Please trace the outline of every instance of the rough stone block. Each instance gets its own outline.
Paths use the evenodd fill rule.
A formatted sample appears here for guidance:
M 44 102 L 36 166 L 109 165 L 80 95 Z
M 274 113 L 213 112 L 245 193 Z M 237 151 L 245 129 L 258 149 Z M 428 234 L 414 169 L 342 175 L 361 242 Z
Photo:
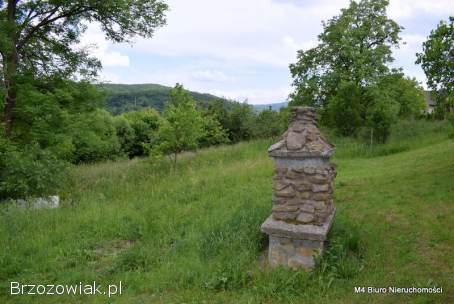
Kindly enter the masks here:
M 286 145 L 288 150 L 299 150 L 303 145 L 305 141 L 304 135 L 302 133 L 290 131 L 287 136 L 287 138 Z
M 327 177 L 320 175 L 312 175 L 314 176 L 309 176 L 308 179 L 311 183 L 316 184 L 325 184 L 329 181 Z
M 313 200 L 320 201 L 328 201 L 330 198 L 330 194 L 326 193 L 317 193 L 312 196 Z
M 275 212 L 290 212 L 297 211 L 299 209 L 298 206 L 294 205 L 275 205 L 277 206 L 273 206 L 272 211 Z
M 276 167 L 275 170 L 276 175 L 281 176 L 281 175 L 285 175 L 286 171 L 287 173 L 287 168 L 285 167 Z
M 60 199 L 59 196 L 54 195 L 54 196 L 43 197 L 26 200 L 22 199 L 18 199 L 17 202 L 20 207 L 34 209 L 49 209 L 58 208 L 60 203 Z
M 296 270 L 300 268 L 312 269 L 315 265 L 315 262 L 313 258 L 311 257 L 297 256 L 293 256 L 288 259 L 287 266 L 292 269 L 295 270 Z
M 281 179 L 279 179 L 274 181 L 274 187 L 273 187 L 275 191 L 280 191 L 290 186 L 290 184 Z
M 316 168 L 312 167 L 306 167 L 303 169 L 304 173 L 311 175 L 309 174 L 315 174 L 316 170 Z
M 302 223 L 304 224 L 311 223 L 314 219 L 315 217 L 313 213 L 303 212 L 302 212 L 298 215 L 297 220 L 297 221 Z
M 282 221 L 289 220 L 294 220 L 298 215 L 298 213 L 296 212 L 273 212 L 273 217 L 278 220 L 284 220 Z
M 287 205 L 296 205 L 298 206 L 302 204 L 300 203 L 302 203 L 300 198 L 296 197 L 294 198 L 288 199 L 286 202 Z
M 308 182 L 304 180 L 305 181 L 302 181 L 295 183 L 295 186 L 298 191 L 305 191 L 310 190 L 312 185 Z
M 313 205 L 315 209 L 320 210 L 324 209 L 326 207 L 326 203 L 323 201 L 313 201 L 313 202 L 312 206 Z
M 315 266 L 315 261 L 319 255 L 324 251 L 324 241 L 302 240 L 282 237 L 270 235 L 269 252 L 268 251 L 269 263 L 271 267 L 283 266 L 295 269 L 303 268 L 309 270 Z
M 312 187 L 312 191 L 316 193 L 319 192 L 327 192 L 329 190 L 329 186 L 326 184 L 313 184 Z
M 295 171 L 292 169 L 287 171 L 286 176 L 289 179 L 296 179 L 301 177 L 301 173 L 299 173 Z
M 296 194 L 294 189 L 292 189 L 294 188 L 290 186 L 285 188 L 284 188 L 278 191 L 276 191 L 274 192 L 276 196 L 280 197 L 284 197 L 289 198 L 294 197 Z
M 284 221 L 276 220 L 271 216 L 263 223 L 261 227 L 261 231 L 269 235 L 280 237 L 285 237 L 293 239 L 304 240 L 308 240 L 325 241 L 327 235 L 332 223 L 335 213 L 335 207 L 329 216 L 326 219 L 322 225 L 308 225 L 288 223 Z
M 299 207 L 299 210 L 304 212 L 313 213 L 315 212 L 315 207 L 311 205 L 307 204 L 304 204 Z
M 311 195 L 311 192 L 307 191 L 303 191 L 305 192 L 299 192 L 297 196 L 298 196 L 298 198 L 305 200 L 305 199 L 309 199 Z

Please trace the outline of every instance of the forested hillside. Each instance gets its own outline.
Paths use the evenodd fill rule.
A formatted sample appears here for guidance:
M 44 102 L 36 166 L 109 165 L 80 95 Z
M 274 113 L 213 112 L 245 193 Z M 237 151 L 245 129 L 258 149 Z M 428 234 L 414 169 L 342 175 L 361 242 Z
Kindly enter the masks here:
M 166 103 L 169 99 L 169 92 L 173 88 L 157 84 L 103 84 L 99 86 L 106 91 L 107 95 L 106 105 L 108 111 L 115 115 L 126 112 L 134 111 L 146 108 L 153 108 L 161 112 L 164 108 Z M 205 105 L 211 101 L 218 100 L 227 105 L 229 102 L 227 99 L 204 93 L 189 91 L 189 94 L 200 104 Z

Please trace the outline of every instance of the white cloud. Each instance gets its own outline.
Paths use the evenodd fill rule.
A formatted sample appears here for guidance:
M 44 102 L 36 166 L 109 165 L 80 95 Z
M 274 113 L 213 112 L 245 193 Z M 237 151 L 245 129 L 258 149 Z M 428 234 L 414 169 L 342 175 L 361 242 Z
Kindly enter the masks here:
M 113 45 L 104 38 L 104 35 L 97 25 L 93 24 L 89 24 L 87 30 L 84 34 L 81 40 L 80 46 L 89 48 L 91 55 L 101 60 L 102 65 L 105 67 L 128 67 L 130 63 L 128 55 L 123 54 L 118 51 L 111 50 Z
M 121 77 L 118 74 L 110 72 L 107 72 L 104 70 L 100 72 L 98 81 L 99 80 L 100 82 L 117 83 L 121 83 L 122 81 Z
M 313 48 L 317 43 L 317 36 L 322 30 L 321 22 L 339 14 L 341 8 L 348 6 L 349 0 L 232 0 L 224 1 L 202 0 L 169 0 L 170 10 L 167 15 L 168 24 L 162 28 L 158 29 L 152 39 L 136 39 L 133 56 L 129 45 L 115 45 L 105 40 L 101 31 L 91 25 L 83 40 L 84 44 L 98 43 L 98 48 L 93 51 L 94 55 L 100 58 L 105 68 L 102 76 L 115 82 L 132 83 L 141 83 L 150 82 L 173 86 L 177 82 L 183 83 L 188 89 L 222 95 L 231 98 L 242 100 L 246 98 L 252 103 L 262 103 L 284 101 L 291 90 L 290 86 L 291 80 L 288 65 L 296 61 L 297 50 Z M 390 0 L 389 15 L 407 28 L 402 32 L 403 40 L 407 42 L 394 52 L 396 67 L 403 66 L 406 73 L 424 82 L 425 78 L 420 67 L 415 65 L 415 53 L 421 51 L 421 45 L 428 34 L 428 28 L 419 28 L 419 20 L 441 20 L 454 13 L 454 7 L 451 0 L 426 1 L 422 0 Z
M 281 102 L 285 101 L 287 96 L 289 95 L 291 91 L 290 87 L 286 87 L 272 88 L 260 88 L 240 90 L 214 90 L 209 93 L 239 101 L 243 101 L 247 100 L 248 103 L 253 104 L 263 104 Z
M 202 70 L 198 70 L 200 71 L 194 71 L 192 74 L 193 79 L 197 81 L 216 82 L 233 82 L 234 80 L 233 78 L 228 76 L 224 73 L 220 71 Z
M 336 12 L 349 0 L 335 1 L 322 1 L 318 6 L 301 6 L 291 3 L 266 0 L 253 0 L 243 1 L 235 0 L 227 1 L 194 0 L 190 1 L 169 1 L 171 10 L 168 14 L 168 25 L 158 31 L 152 40 L 138 40 L 135 48 L 144 52 L 175 56 L 186 56 L 191 55 L 208 56 L 231 61 L 239 61 L 249 64 L 264 64 L 286 68 L 288 64 L 294 61 L 298 47 L 306 45 L 311 41 L 315 41 L 317 35 L 321 29 L 320 21 L 327 12 Z
M 454 6 L 452 0 L 446 0 L 426 1 L 422 0 L 418 1 L 412 0 L 391 0 L 388 10 L 390 17 L 399 19 L 416 17 L 416 15 L 423 15 L 446 16 L 454 13 Z
M 426 39 L 425 35 L 415 34 L 401 34 L 402 40 L 406 43 L 401 45 L 399 49 L 394 50 L 393 55 L 396 60 L 393 64 L 393 67 L 403 67 L 404 72 L 407 76 L 414 77 L 425 86 L 426 79 L 424 74 L 422 70 L 419 66 L 415 64 L 417 58 L 415 53 L 422 52 L 422 44 Z

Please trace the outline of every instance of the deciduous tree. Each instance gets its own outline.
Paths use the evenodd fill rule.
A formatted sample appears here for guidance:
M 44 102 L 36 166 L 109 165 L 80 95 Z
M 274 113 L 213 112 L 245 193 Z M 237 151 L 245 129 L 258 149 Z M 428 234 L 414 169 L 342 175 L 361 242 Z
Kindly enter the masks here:
M 129 42 L 134 36 L 151 37 L 157 27 L 164 25 L 167 5 L 160 0 L 57 0 L 47 1 L 33 0 L 27 1 L 9 0 L 0 2 L 0 54 L 1 78 L 5 92 L 3 111 L 3 120 L 6 136 L 10 136 L 14 124 L 18 93 L 21 83 L 25 82 L 24 77 L 47 77 L 51 75 L 66 78 L 77 75 L 79 77 L 90 77 L 96 74 L 96 70 L 100 67 L 100 62 L 95 58 L 90 57 L 87 50 L 76 47 L 80 37 L 87 27 L 87 23 L 98 23 L 108 39 L 117 42 Z
M 294 80 L 293 84 L 295 91 L 290 95 L 291 105 L 302 104 L 316 106 L 322 108 L 324 122 L 331 122 L 346 135 L 354 134 L 359 126 L 363 125 L 367 115 L 367 109 L 376 101 L 365 97 L 369 88 L 379 82 L 381 78 L 391 72 L 387 64 L 393 61 L 391 49 L 399 44 L 401 27 L 394 21 L 387 16 L 386 9 L 388 4 L 388 0 L 363 0 L 358 2 L 352 1 L 349 7 L 341 10 L 341 14 L 323 23 L 323 32 L 318 36 L 319 44 L 311 49 L 298 51 L 297 62 L 290 65 L 290 70 Z
M 438 25 L 436 29 L 432 30 L 427 40 L 423 44 L 423 52 L 417 54 L 418 59 L 416 63 L 421 65 L 426 75 L 428 85 L 434 92 L 436 96 L 438 113 L 443 117 L 446 112 L 454 108 L 454 16 L 450 16 L 449 22 L 441 21 Z
M 159 131 L 159 145 L 158 149 L 162 152 L 172 156 L 174 164 L 174 168 L 176 168 L 177 156 L 183 151 L 197 148 L 199 138 L 201 138 L 203 134 L 203 120 L 200 112 L 196 108 L 195 102 L 188 92 L 184 90 L 182 85 L 177 84 L 171 92 L 171 100 L 164 112 L 164 119 Z

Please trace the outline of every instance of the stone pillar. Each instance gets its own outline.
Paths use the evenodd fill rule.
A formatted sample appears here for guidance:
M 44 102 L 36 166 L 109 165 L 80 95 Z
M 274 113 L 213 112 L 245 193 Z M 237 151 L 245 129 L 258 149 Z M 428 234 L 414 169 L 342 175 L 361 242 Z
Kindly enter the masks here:
M 269 263 L 271 267 L 280 266 L 289 267 L 294 269 L 302 267 L 308 269 L 314 268 L 315 258 L 323 253 L 325 240 L 334 218 L 335 211 L 332 198 L 334 179 L 336 175 L 335 167 L 329 162 L 329 158 L 334 152 L 334 148 L 321 134 L 316 125 L 314 108 L 308 107 L 294 107 L 289 127 L 280 141 L 269 148 L 268 152 L 275 162 L 275 171 L 273 191 L 273 202 L 272 215 L 261 225 L 261 230 L 269 235 Z

